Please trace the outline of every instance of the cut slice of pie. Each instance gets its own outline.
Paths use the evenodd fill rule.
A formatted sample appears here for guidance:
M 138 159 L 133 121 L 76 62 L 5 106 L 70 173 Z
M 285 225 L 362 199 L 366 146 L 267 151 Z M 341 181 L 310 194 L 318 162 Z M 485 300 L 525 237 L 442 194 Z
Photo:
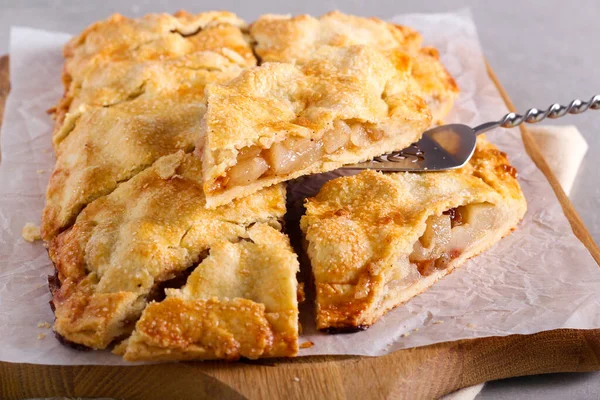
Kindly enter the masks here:
M 526 211 L 526 202 L 516 179 L 516 171 L 508 162 L 506 155 L 481 138 L 474 156 L 467 166 L 457 171 L 430 173 L 402 173 L 388 174 L 366 171 L 354 176 L 335 179 L 325 184 L 318 195 L 306 201 L 306 214 L 301 221 L 301 227 L 305 235 L 316 287 L 317 328 L 333 332 L 363 329 L 371 325 L 390 309 L 421 293 L 468 259 L 484 251 L 513 230 Z
M 307 15 L 293 17 L 281 15 L 264 15 L 251 25 L 250 33 L 256 43 L 255 50 L 258 57 L 264 62 L 280 62 L 303 64 L 310 61 L 317 50 L 324 46 L 346 47 L 354 45 L 363 45 L 383 51 L 400 50 L 410 54 L 414 59 L 411 72 L 417 84 L 415 89 L 426 101 L 431 110 L 433 121 L 437 123 L 443 120 L 449 112 L 459 92 L 457 85 L 440 61 L 437 51 L 432 48 L 421 48 L 422 36 L 412 28 L 385 22 L 377 18 L 367 18 L 349 15 L 334 11 L 317 18 Z
M 207 110 L 203 120 L 203 135 L 196 148 L 196 152 L 203 160 L 204 188 L 207 198 L 207 206 L 214 207 L 274 184 L 308 174 L 333 170 L 343 165 L 363 161 L 387 152 L 404 148 L 417 140 L 431 122 L 431 116 L 425 102 L 413 92 L 414 81 L 410 74 L 412 58 L 399 50 L 381 51 L 358 45 L 346 47 L 323 46 L 311 55 L 311 60 L 301 65 L 270 63 L 245 71 L 229 83 L 208 85 L 206 89 Z
M 286 236 L 267 224 L 257 224 L 248 229 L 246 238 L 238 242 L 222 241 L 212 246 L 209 255 L 193 271 L 182 289 L 167 289 L 166 300 L 149 304 L 144 311 L 132 335 L 116 350 L 128 361 L 157 360 L 225 359 L 295 356 L 298 350 L 298 314 L 296 273 L 298 269 L 298 262 Z
M 290 288 L 295 286 L 295 276 L 298 264 L 283 235 L 276 231 L 285 212 L 285 189 L 279 184 L 215 209 L 206 209 L 200 161 L 191 155 L 179 152 L 161 158 L 152 166 L 121 185 L 112 193 L 89 204 L 79 215 L 74 225 L 54 238 L 49 245 L 49 254 L 57 272 L 52 299 L 56 317 L 54 329 L 64 340 L 96 349 L 103 349 L 115 341 L 129 336 L 148 302 L 164 298 L 164 288 L 181 286 L 191 271 L 201 263 L 202 271 L 209 261 L 202 262 L 211 248 L 226 249 L 231 257 L 231 266 L 221 265 L 224 276 L 220 281 L 213 277 L 207 282 L 201 282 L 209 271 L 193 273 L 193 283 L 187 285 L 188 298 L 207 299 L 211 305 L 213 296 L 231 296 L 232 305 L 251 305 L 251 310 L 264 310 L 263 319 L 269 321 L 271 332 L 289 344 L 293 338 L 292 322 L 279 326 L 272 318 L 278 311 L 290 317 L 298 308 L 288 298 Z M 282 288 L 276 294 L 261 289 L 270 285 Z M 267 265 L 267 257 L 281 261 L 278 265 Z M 213 259 L 224 260 L 225 255 L 216 250 Z M 288 351 L 274 348 L 263 352 L 269 354 Z M 275 228 L 252 228 L 254 224 L 270 225 Z M 236 263 L 236 254 L 242 254 L 243 260 Z M 229 301 L 222 297 L 219 304 L 225 304 Z M 220 316 L 211 316 L 213 322 L 219 320 Z M 273 272 L 271 278 L 263 269 Z M 234 322 L 223 321 L 224 327 Z M 294 347 L 288 347 L 290 356 Z M 230 286 L 229 291 L 225 289 L 228 281 Z M 281 307 L 275 305 L 281 299 Z

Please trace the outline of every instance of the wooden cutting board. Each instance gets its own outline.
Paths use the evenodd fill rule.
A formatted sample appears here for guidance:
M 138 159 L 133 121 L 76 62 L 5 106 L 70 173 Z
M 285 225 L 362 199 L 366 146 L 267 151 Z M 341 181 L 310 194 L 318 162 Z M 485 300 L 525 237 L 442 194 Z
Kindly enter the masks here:
M 304 357 L 296 359 L 230 363 L 221 362 L 183 363 L 119 367 L 99 366 L 52 366 L 8 363 L 0 362 L 0 399 L 65 396 L 80 397 L 104 397 L 151 400 L 156 399 L 236 398 L 267 399 L 273 398 L 300 399 L 390 398 L 399 399 L 435 398 L 464 387 L 491 380 L 517 376 L 557 372 L 579 372 L 600 370 L 600 330 L 580 330 L 562 329 L 530 335 L 518 335 L 458 341 L 399 351 L 380 357 L 336 356 Z M 600 263 L 600 251 L 541 155 L 531 135 L 522 126 L 521 131 L 528 153 L 550 182 L 577 237 L 581 240 L 598 263 Z M 0 60 L 0 121 L 3 114 L 4 104 L 9 88 L 8 56 L 2 56 Z M 504 98 L 509 109 L 515 109 L 492 70 L 488 67 L 488 71 Z

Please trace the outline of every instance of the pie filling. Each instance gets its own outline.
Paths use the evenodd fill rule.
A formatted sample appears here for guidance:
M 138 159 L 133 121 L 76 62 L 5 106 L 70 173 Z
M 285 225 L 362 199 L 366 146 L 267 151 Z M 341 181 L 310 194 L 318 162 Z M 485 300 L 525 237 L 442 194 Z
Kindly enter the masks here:
M 240 150 L 237 159 L 237 163 L 226 171 L 225 175 L 218 178 L 213 187 L 215 192 L 221 191 L 236 186 L 244 186 L 254 182 L 263 177 L 276 176 L 284 176 L 313 164 L 325 156 L 353 147 L 360 148 L 367 146 L 383 138 L 384 134 L 382 130 L 378 129 L 372 125 L 358 122 L 337 120 L 333 124 L 333 128 L 323 132 L 319 139 L 307 138 L 290 138 L 273 144 L 270 148 L 266 149 L 256 146 L 247 147 Z
M 406 287 L 415 283 L 423 277 L 429 276 L 437 270 L 444 270 L 449 266 L 450 262 L 458 257 L 483 238 L 486 233 L 495 228 L 501 220 L 498 210 L 494 205 L 487 203 L 478 203 L 458 207 L 450 209 L 439 215 L 430 216 L 427 220 L 427 226 L 424 233 L 415 243 L 411 254 L 399 257 L 394 266 L 401 279 L 392 279 L 389 284 L 395 287 Z

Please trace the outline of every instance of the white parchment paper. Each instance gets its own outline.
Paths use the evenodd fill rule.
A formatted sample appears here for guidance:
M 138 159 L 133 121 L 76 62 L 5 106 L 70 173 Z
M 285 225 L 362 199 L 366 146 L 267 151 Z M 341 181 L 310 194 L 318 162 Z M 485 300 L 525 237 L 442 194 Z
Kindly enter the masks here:
M 315 333 L 309 305 L 303 305 L 301 316 L 304 332 L 300 341 L 314 341 L 314 347 L 301 350 L 300 355 L 330 354 L 381 355 L 399 349 L 467 338 L 532 333 L 559 328 L 600 329 L 600 269 L 573 233 L 550 186 L 526 153 L 517 130 L 499 130 L 487 136 L 507 153 L 519 172 L 521 184 L 529 203 L 529 211 L 517 230 L 487 252 L 470 261 L 423 294 L 390 312 L 367 331 L 352 334 L 330 335 Z M 14 27 L 11 32 L 10 61 L 12 90 L 7 102 L 1 136 L 0 195 L 0 361 L 52 364 L 125 364 L 120 358 L 104 351 L 80 352 L 61 346 L 54 338 L 50 329 L 37 327 L 40 322 L 52 322 L 53 316 L 48 305 L 47 276 L 54 272 L 42 243 L 26 243 L 19 232 L 27 221 L 39 223 L 46 185 L 54 163 L 50 142 L 52 123 L 45 111 L 62 95 L 60 76 L 62 65 L 61 47 L 68 38 L 65 34 Z M 439 48 L 444 63 L 457 80 L 462 92 L 449 122 L 457 121 L 472 125 L 499 118 L 508 110 L 487 75 L 474 24 L 468 13 L 421 15 L 403 15 L 393 21 L 413 26 L 423 33 L 426 44 Z M 292 185 L 290 195 L 300 195 L 313 189 L 317 177 Z

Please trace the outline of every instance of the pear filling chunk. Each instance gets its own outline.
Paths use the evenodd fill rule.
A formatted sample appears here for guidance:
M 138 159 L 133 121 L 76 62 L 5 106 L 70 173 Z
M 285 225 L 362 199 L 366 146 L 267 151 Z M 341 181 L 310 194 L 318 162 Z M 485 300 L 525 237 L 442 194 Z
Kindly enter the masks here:
M 432 215 L 427 219 L 425 232 L 415 243 L 412 252 L 406 260 L 406 256 L 400 257 L 395 267 L 402 269 L 403 285 L 409 285 L 415 282 L 421 277 L 429 276 L 437 270 L 442 270 L 447 268 L 452 260 L 457 258 L 483 238 L 486 233 L 493 229 L 500 222 L 499 213 L 493 205 L 488 203 L 477 203 L 449 209 L 440 215 Z
M 332 128 L 323 132 L 319 138 L 290 138 L 273 144 L 270 148 L 266 149 L 256 146 L 245 147 L 239 152 L 236 164 L 228 169 L 220 181 L 224 183 L 220 188 L 249 185 L 262 177 L 275 176 L 285 176 L 295 171 L 303 169 L 319 161 L 323 157 L 355 147 L 360 148 L 368 146 L 384 137 L 383 131 L 365 123 L 360 122 L 335 120 Z

